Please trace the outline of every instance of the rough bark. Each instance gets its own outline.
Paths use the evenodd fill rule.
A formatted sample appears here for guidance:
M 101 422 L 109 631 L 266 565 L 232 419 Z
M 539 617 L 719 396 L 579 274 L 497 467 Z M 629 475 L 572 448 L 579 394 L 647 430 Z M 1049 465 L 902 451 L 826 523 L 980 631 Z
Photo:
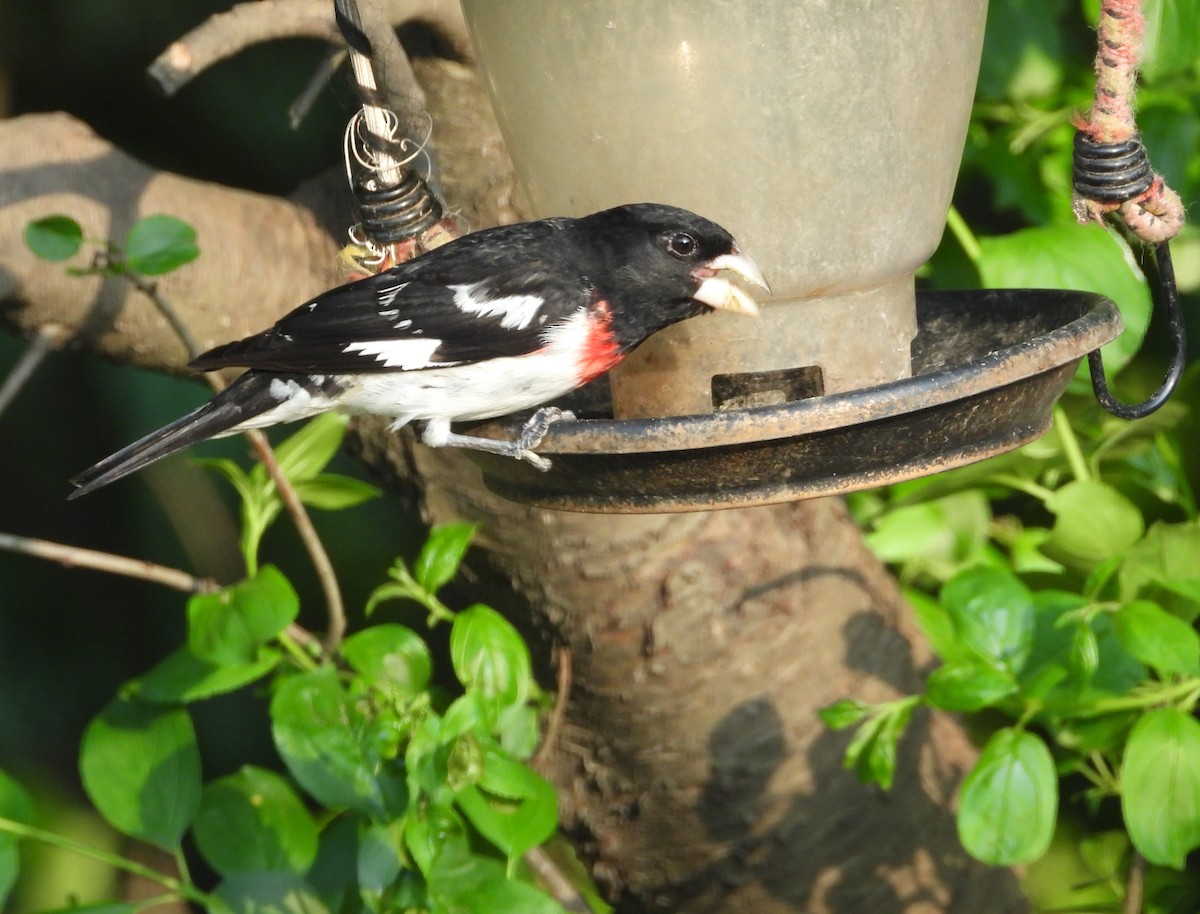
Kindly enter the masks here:
M 483 489 L 472 463 L 459 453 L 427 450 L 365 423 L 357 443 L 364 462 L 418 499 L 429 521 L 466 517 L 483 522 L 476 561 L 490 583 L 511 586 L 511 610 L 525 626 L 571 652 L 574 679 L 549 769 L 562 791 L 564 820 L 623 912 L 1010 912 L 1023 909 L 1012 874 L 972 864 L 957 845 L 949 806 L 972 749 L 959 726 L 943 716 L 920 717 L 901 749 L 896 785 L 889 795 L 861 787 L 840 766 L 846 736 L 826 732 L 814 715 L 819 707 L 845 694 L 878 700 L 913 688 L 927 659 L 892 580 L 867 551 L 839 501 L 827 500 L 775 507 L 675 516 L 603 517 L 540 511 L 501 501 Z M 115 281 L 68 279 L 32 259 L 19 240 L 24 222 L 51 212 L 68 212 L 84 223 L 89 236 L 119 238 L 139 214 L 169 211 L 198 226 L 204 256 L 162 282 L 203 346 L 250 332 L 335 280 L 332 240 L 308 206 L 162 174 L 130 159 L 63 114 L 0 121 L 0 325 L 25 334 L 52 324 L 77 333 L 80 343 L 130 365 L 178 372 L 184 352 L 158 314 Z M 475 227 L 513 217 L 511 173 L 474 72 L 444 61 L 419 68 L 435 122 L 447 195 Z

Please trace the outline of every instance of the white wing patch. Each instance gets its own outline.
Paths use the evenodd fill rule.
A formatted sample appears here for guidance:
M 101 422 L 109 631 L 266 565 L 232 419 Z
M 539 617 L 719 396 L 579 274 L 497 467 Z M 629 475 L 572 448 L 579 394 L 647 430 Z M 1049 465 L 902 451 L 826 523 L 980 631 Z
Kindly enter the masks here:
M 519 295 L 488 299 L 481 293 L 484 283 L 448 285 L 454 293 L 454 303 L 462 312 L 487 317 L 501 317 L 501 327 L 508 329 L 524 329 L 535 319 L 545 300 L 535 295 Z
M 400 293 L 410 284 L 407 282 L 402 282 L 392 286 L 380 288 L 377 292 L 377 299 L 380 305 L 386 308 L 392 304 Z
M 431 357 L 441 344 L 441 339 L 423 338 L 421 339 L 403 339 L 359 342 L 348 344 L 343 351 L 347 353 L 357 352 L 365 356 L 373 356 L 385 366 L 405 370 L 423 369 L 429 366 Z

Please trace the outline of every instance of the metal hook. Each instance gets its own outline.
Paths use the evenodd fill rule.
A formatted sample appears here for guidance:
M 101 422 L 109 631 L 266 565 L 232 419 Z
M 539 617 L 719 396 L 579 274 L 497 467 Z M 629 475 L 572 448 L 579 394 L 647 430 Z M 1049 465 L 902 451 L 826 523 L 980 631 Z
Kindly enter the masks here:
M 1168 242 L 1161 242 L 1153 247 L 1158 282 L 1159 296 L 1166 313 L 1171 344 L 1171 355 L 1167 374 L 1157 390 L 1148 399 L 1136 404 L 1127 404 L 1114 399 L 1109 390 L 1100 351 L 1096 350 L 1088 353 L 1088 362 L 1094 392 L 1098 402 L 1109 412 L 1121 419 L 1139 419 L 1151 414 L 1162 406 L 1171 396 L 1186 366 L 1186 337 L 1182 308 L 1172 263 Z

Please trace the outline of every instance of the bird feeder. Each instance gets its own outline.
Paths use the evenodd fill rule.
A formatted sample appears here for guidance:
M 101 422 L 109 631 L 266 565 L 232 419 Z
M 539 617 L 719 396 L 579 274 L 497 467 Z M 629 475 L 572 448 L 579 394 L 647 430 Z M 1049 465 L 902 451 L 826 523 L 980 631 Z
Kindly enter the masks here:
M 463 0 L 468 25 L 529 210 L 535 217 L 581 214 L 628 202 L 656 201 L 690 208 L 724 225 L 756 260 L 773 287 L 759 320 L 717 314 L 683 322 L 651 338 L 613 373 L 597 404 L 578 405 L 579 420 L 554 425 L 538 450 L 553 462 L 547 473 L 521 462 L 477 455 L 487 484 L 500 494 L 542 506 L 587 511 L 658 512 L 769 503 L 875 486 L 964 464 L 1026 443 L 1048 429 L 1052 408 L 1083 357 L 1120 333 L 1120 316 L 1109 301 L 1084 293 L 999 291 L 916 295 L 914 275 L 939 243 L 966 134 L 981 50 L 987 0 L 859 0 L 833 3 L 600 0 L 548 5 L 537 0 Z M 513 427 L 497 421 L 482 433 L 511 436 Z

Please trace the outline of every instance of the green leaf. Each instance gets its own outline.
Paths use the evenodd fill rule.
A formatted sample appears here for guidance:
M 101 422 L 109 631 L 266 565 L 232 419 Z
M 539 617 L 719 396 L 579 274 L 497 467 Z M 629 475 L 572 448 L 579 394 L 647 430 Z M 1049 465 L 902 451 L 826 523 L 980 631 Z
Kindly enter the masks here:
M 1134 727 L 1126 745 L 1121 776 L 1121 802 L 1126 825 L 1134 846 L 1151 863 L 1183 870 L 1188 853 L 1200 845 L 1200 724 L 1192 716 L 1174 708 L 1162 708 L 1148 712 Z
M 435 593 L 453 578 L 477 529 L 477 525 L 461 523 L 434 526 L 414 565 L 413 573 L 417 582 L 429 593 Z
M 390 771 L 387 726 L 375 728 L 357 703 L 343 691 L 336 670 L 325 668 L 288 677 L 279 688 L 271 703 L 270 713 L 275 744 L 289 771 L 300 785 L 321 803 L 334 808 L 350 808 L 380 818 L 404 808 L 403 782 Z
M 1005 236 L 980 238 L 982 253 L 979 265 L 983 286 L 990 288 L 1048 288 L 1091 291 L 1107 296 L 1119 305 L 1126 329 L 1119 338 L 1102 348 L 1106 369 L 1110 375 L 1120 370 L 1139 349 L 1149 322 L 1152 302 L 1145 278 L 1137 267 L 1127 245 L 1115 234 L 1100 226 L 1053 225 L 1022 229 Z
M 986 663 L 1003 666 L 1015 674 L 1019 672 L 1031 650 L 1035 621 L 1032 597 L 1027 588 L 1011 573 L 997 568 L 975 567 L 956 575 L 941 591 L 941 602 L 953 621 L 961 643 Z
M 147 217 L 134 224 L 127 237 L 123 253 L 127 267 L 134 272 L 148 276 L 153 276 L 165 274 L 195 259 L 199 253 L 195 242 L 196 232 L 190 225 L 172 216 L 159 214 Z
M 126 685 L 125 690 L 128 696 L 163 704 L 187 703 L 230 692 L 257 681 L 277 667 L 282 656 L 278 650 L 261 649 L 257 659 L 249 663 L 224 666 L 199 658 L 184 645 L 169 655 L 149 671 Z
M 415 812 L 407 818 L 404 835 L 405 847 L 422 874 L 428 877 L 435 861 L 451 843 L 466 848 L 466 827 L 454 809 L 437 806 L 429 806 Z
M 318 845 L 317 828 L 310 814 L 285 780 L 273 772 L 247 764 L 234 774 L 212 782 L 205 787 L 192 831 L 199 851 L 213 868 L 223 876 L 258 871 L 283 871 L 304 874 L 315 859 Z
M 1200 554 L 1200 520 L 1181 524 L 1154 523 L 1142 540 L 1130 548 L 1121 567 L 1119 578 L 1121 599 L 1127 601 L 1138 597 L 1146 587 L 1168 581 L 1184 582 L 1192 581 L 1200 586 L 1200 571 L 1197 567 L 1196 557 Z
M 995 866 L 1012 866 L 1034 861 L 1044 855 L 1053 835 L 1058 804 L 1057 778 L 1051 752 L 1039 737 L 1024 731 L 1008 728 L 996 732 L 987 743 L 976 764 L 963 783 L 957 820 L 959 837 L 965 849 L 978 860 Z
M 452 843 L 445 847 L 433 862 L 428 875 L 429 887 L 436 910 L 450 912 L 517 912 L 521 914 L 564 914 L 562 907 L 542 892 L 529 884 L 509 879 L 503 866 L 495 861 L 471 854 L 464 844 Z
M 1200 637 L 1192 626 L 1153 603 L 1145 600 L 1136 600 L 1121 607 L 1114 617 L 1114 633 L 1120 644 L 1133 656 L 1161 674 L 1200 675 Z
M 61 262 L 75 255 L 83 243 L 83 231 L 79 223 L 70 217 L 63 215 L 54 215 L 28 223 L 24 231 L 24 241 L 28 248 L 39 258 L 53 262 Z
M 1138 507 L 1112 486 L 1093 480 L 1076 480 L 1058 489 L 1046 501 L 1046 508 L 1057 517 L 1044 549 L 1048 555 L 1073 567 L 1088 570 L 1113 557 L 1119 555 L 1139 540 L 1144 532 L 1144 523 Z
M 428 647 L 420 636 L 407 627 L 396 624 L 383 624 L 370 627 L 347 638 L 343 643 L 341 650 L 348 663 L 370 685 L 394 699 L 411 699 L 427 688 L 432 670 L 432 662 Z
M 21 786 L 4 772 L 0 770 L 0 817 L 25 824 L 31 824 L 33 817 L 33 806 L 27 794 Z M 18 837 L 0 830 L 0 908 L 2 908 L 17 879 L 19 868 Z
M 294 483 L 293 486 L 302 503 L 309 507 L 327 511 L 341 510 L 357 506 L 380 496 L 382 490 L 370 484 L 347 476 L 335 474 L 320 474 L 313 478 Z
M 506 854 L 511 861 L 547 840 L 554 832 L 557 825 L 557 801 L 554 788 L 532 769 L 491 747 L 484 747 L 482 772 L 476 784 L 465 786 L 456 793 L 455 800 L 469 822 L 488 840 Z
M 1063 57 L 1057 8 L 1040 0 L 1012 0 L 991 5 L 985 32 L 985 51 L 979 77 L 978 92 L 981 98 L 1008 100 L 1047 96 L 1058 87 L 1062 79 Z
M 929 676 L 926 683 L 926 698 L 931 704 L 944 710 L 959 712 L 974 712 L 997 704 L 1017 690 L 1017 684 L 1010 671 L 973 659 L 960 659 L 937 668 Z
M 477 604 L 459 613 L 452 624 L 450 639 L 451 662 L 458 678 L 467 689 L 480 697 L 486 710 L 497 716 L 505 707 L 525 702 L 533 691 L 531 663 L 528 647 L 511 624 L 492 608 Z
M 275 448 L 276 459 L 285 476 L 294 484 L 315 479 L 333 458 L 342 444 L 349 418 L 329 411 L 303 424 L 298 431 L 288 437 Z M 259 474 L 260 481 L 266 481 L 265 470 L 259 465 L 252 472 Z
M 855 771 L 857 777 L 863 783 L 876 783 L 886 790 L 890 789 L 894 778 L 897 746 L 910 720 L 919 698 L 913 697 L 878 707 L 874 715 L 863 722 L 847 747 L 844 758 L 844 767 Z
M 194 654 L 201 659 L 221 665 L 242 666 L 254 662 L 258 657 L 259 648 L 274 638 L 298 617 L 299 598 L 289 581 L 274 566 L 265 566 L 253 577 L 215 593 L 195 595 L 188 601 L 189 646 Z
M 1200 53 L 1200 5 L 1193 0 L 1146 0 L 1144 11 L 1146 26 L 1142 45 L 1143 55 L 1139 71 L 1141 77 L 1153 81 L 1179 73 L 1194 72 Z
M 119 831 L 172 850 L 177 849 L 182 835 L 196 814 L 201 790 L 200 759 L 192 722 L 186 711 L 119 699 L 108 704 L 85 730 L 80 755 L 80 767 L 85 790 L 101 815 Z
M 827 727 L 837 730 L 844 729 L 862 721 L 870 712 L 870 707 L 862 702 L 851 699 L 842 699 L 819 710 L 819 717 Z
M 1072 634 L 1068 657 L 1068 668 L 1076 684 L 1082 688 L 1092 681 L 1099 666 L 1100 660 L 1099 640 L 1093 627 L 1085 622 L 1081 621 L 1072 626 Z
M 348 911 L 347 898 L 358 898 L 356 871 L 360 827 L 365 827 L 360 817 L 353 813 L 337 815 L 328 820 L 320 832 L 317 856 L 306 876 L 307 881 L 320 896 L 328 908 L 333 911 Z
M 952 618 L 939 601 L 924 592 L 908 586 L 904 591 L 905 600 L 912 606 L 917 623 L 936 654 L 943 660 L 947 661 L 959 655 L 962 650 Z
M 928 572 L 939 580 L 945 580 L 967 563 L 974 561 L 978 557 L 987 541 L 991 514 L 990 506 L 982 491 L 968 490 L 917 504 L 897 508 L 883 515 L 877 522 L 874 530 L 865 537 L 867 543 L 883 562 L 904 563 L 906 568 Z
M 231 914 L 330 914 L 329 910 L 302 877 L 290 872 L 259 872 L 255 873 L 237 873 L 225 879 L 217 888 L 215 894 Z M 210 914 L 216 914 L 220 909 L 209 908 Z
M 403 872 L 401 852 L 402 837 L 397 835 L 397 830 L 391 825 L 374 824 L 364 832 L 360 841 L 356 861 L 356 872 L 360 895 L 369 911 L 390 911 L 404 909 L 395 903 L 393 896 L 397 881 Z

